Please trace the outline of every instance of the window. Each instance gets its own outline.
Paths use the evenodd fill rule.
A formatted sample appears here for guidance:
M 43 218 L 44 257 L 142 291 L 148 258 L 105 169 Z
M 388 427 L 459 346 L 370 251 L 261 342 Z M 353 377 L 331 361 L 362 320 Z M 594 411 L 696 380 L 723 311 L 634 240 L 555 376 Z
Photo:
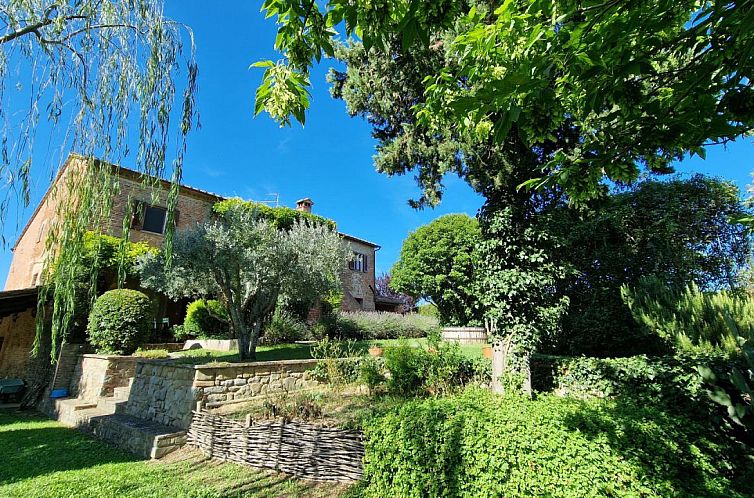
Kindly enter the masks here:
M 367 272 L 367 255 L 362 253 L 354 252 L 351 260 L 349 263 L 349 269 L 360 272 Z
M 144 206 L 142 229 L 144 231 L 161 234 L 164 233 L 166 221 L 167 210 L 164 208 L 153 206 Z

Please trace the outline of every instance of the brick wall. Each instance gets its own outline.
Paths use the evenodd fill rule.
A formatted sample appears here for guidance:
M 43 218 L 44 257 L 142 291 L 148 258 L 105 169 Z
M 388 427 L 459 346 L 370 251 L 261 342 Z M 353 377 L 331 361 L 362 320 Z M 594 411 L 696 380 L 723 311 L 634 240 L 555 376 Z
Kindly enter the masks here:
M 35 306 L 25 311 L 10 315 L 0 319 L 0 336 L 4 340 L 0 349 L 0 378 L 12 377 L 17 378 L 25 378 L 31 351 L 35 336 Z
M 79 156 L 71 155 L 63 166 L 60 173 L 39 205 L 21 234 L 13 251 L 13 257 L 4 290 L 28 288 L 36 285 L 35 276 L 41 273 L 45 259 L 45 239 L 60 203 L 70 201 L 64 187 L 74 173 L 82 167 L 84 159 Z M 122 233 L 123 220 L 128 208 L 129 197 L 152 204 L 152 192 L 141 184 L 137 173 L 124 169 L 114 168 L 119 178 L 110 218 L 102 228 L 104 232 L 119 237 Z M 182 188 L 177 203 L 178 219 L 177 228 L 183 230 L 207 219 L 211 211 L 212 206 L 219 198 L 210 194 L 188 188 Z M 132 241 L 146 242 L 155 246 L 161 246 L 165 236 L 133 228 L 129 235 Z M 155 204 L 165 208 L 168 183 L 162 182 L 163 191 L 157 196 Z

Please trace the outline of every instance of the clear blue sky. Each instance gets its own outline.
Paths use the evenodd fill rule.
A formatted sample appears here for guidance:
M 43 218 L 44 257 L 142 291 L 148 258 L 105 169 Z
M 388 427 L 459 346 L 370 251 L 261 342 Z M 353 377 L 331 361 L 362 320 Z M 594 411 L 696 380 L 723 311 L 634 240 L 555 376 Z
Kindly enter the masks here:
M 310 197 L 315 201 L 314 212 L 336 220 L 341 231 L 373 241 L 383 246 L 377 257 L 377 272 L 388 271 L 398 256 L 402 242 L 409 232 L 443 214 L 461 212 L 474 215 L 483 202 L 463 181 L 448 177 L 446 194 L 441 205 L 434 210 L 414 211 L 406 200 L 418 194 L 412 177 L 389 177 L 376 173 L 372 161 L 375 141 L 370 137 L 370 127 L 360 119 L 347 116 L 343 102 L 330 99 L 324 76 L 330 64 L 327 60 L 313 74 L 313 100 L 305 127 L 280 128 L 265 115 L 253 118 L 253 98 L 262 70 L 248 68 L 251 63 L 261 59 L 276 58 L 272 45 L 275 34 L 275 26 L 260 14 L 257 2 L 211 2 L 192 0 L 168 0 L 167 15 L 194 28 L 200 77 L 198 103 L 202 127 L 190 137 L 184 173 L 184 183 L 222 194 L 260 200 L 270 193 L 278 193 L 282 204 L 292 206 L 298 198 Z M 684 174 L 700 172 L 734 180 L 743 189 L 750 181 L 749 173 L 754 170 L 754 145 L 747 139 L 727 148 L 711 148 L 706 162 L 695 158 L 681 163 L 677 169 Z M 11 257 L 7 246 L 0 257 L 0 282 L 4 283 Z M 11 218 L 3 233 L 7 240 L 14 241 L 19 229 Z M 36 182 L 32 204 L 38 201 L 46 186 L 46 177 Z M 18 218 L 25 222 L 34 205 Z M 37 171 L 46 171 L 43 164 Z

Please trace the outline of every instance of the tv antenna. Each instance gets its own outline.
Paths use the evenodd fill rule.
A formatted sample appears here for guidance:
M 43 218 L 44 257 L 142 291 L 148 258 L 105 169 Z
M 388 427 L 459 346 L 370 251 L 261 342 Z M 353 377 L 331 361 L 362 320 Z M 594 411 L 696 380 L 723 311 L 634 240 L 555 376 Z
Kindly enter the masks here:
M 270 193 L 265 195 L 265 200 L 259 200 L 254 202 L 256 202 L 267 205 L 273 207 L 279 207 L 280 203 L 279 202 L 280 193 Z

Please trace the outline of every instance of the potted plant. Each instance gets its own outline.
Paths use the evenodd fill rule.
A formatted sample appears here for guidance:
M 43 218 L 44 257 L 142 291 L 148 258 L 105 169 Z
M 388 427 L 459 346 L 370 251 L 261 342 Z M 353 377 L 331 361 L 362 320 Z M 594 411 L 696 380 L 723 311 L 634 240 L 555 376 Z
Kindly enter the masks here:
M 378 357 L 382 356 L 384 349 L 378 345 L 372 345 L 368 350 L 369 354 L 372 356 Z

